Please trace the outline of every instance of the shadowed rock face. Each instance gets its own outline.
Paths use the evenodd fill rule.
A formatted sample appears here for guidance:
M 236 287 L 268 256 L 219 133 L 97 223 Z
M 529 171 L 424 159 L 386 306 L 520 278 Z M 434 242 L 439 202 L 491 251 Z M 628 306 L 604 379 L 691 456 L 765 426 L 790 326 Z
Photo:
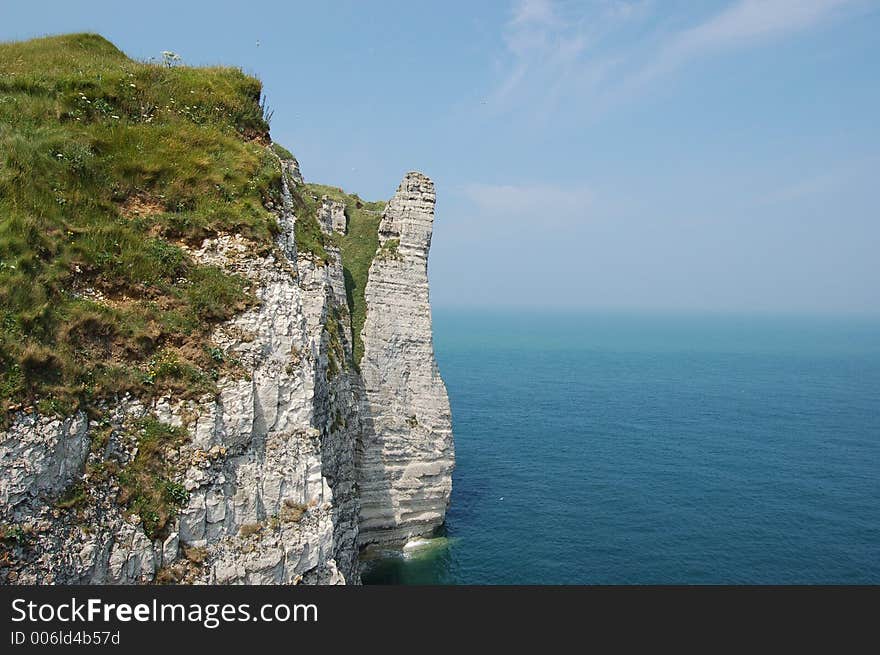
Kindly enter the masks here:
M 450 498 L 454 457 L 450 405 L 434 356 L 427 267 L 434 217 L 435 192 L 433 182 L 420 172 L 408 172 L 384 212 L 379 229 L 379 250 L 371 266 L 365 292 L 367 312 L 363 333 L 364 355 L 360 366 L 364 385 L 362 435 L 356 464 L 360 494 L 359 544 L 399 544 L 415 536 L 428 535 L 443 523 Z

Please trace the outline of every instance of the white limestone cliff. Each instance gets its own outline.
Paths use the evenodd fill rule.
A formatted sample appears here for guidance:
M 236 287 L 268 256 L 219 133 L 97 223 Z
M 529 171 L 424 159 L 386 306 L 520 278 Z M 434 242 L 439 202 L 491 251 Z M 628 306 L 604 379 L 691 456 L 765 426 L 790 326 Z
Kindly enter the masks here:
M 238 235 L 220 234 L 189 250 L 196 261 L 220 266 L 249 280 L 259 303 L 217 328 L 212 340 L 247 373 L 219 379 L 217 396 L 195 401 L 164 397 L 145 404 L 129 396 L 103 409 L 100 419 L 81 413 L 65 418 L 39 416 L 34 409 L 19 411 L 0 435 L 0 524 L 20 528 L 23 544 L 15 548 L 15 562 L 0 563 L 4 581 L 22 584 L 85 583 L 133 584 L 160 581 L 180 583 L 311 584 L 359 583 L 358 549 L 367 544 L 395 542 L 428 533 L 442 523 L 449 499 L 453 461 L 450 410 L 433 355 L 426 269 L 433 217 L 434 187 L 425 176 L 409 173 L 385 212 L 380 228 L 380 245 L 367 288 L 367 319 L 363 334 L 365 350 L 360 372 L 353 364 L 351 327 L 340 250 L 329 244 L 327 262 L 297 251 L 290 188 L 303 182 L 295 159 L 282 162 L 285 202 L 276 210 L 281 231 L 275 249 L 259 253 Z M 139 517 L 126 512 L 118 502 L 119 488 L 112 476 L 98 480 L 92 472 L 109 458 L 124 466 L 138 451 L 131 427 L 148 414 L 186 430 L 186 443 L 164 454 L 189 497 L 163 537 L 150 540 Z M 58 495 L 77 483 L 88 487 L 87 499 L 77 513 L 58 511 Z M 325 199 L 325 231 L 345 232 L 345 205 Z M 387 244 L 400 239 L 394 254 Z M 106 432 L 106 444 L 95 436 Z
M 322 231 L 328 234 L 334 232 L 345 234 L 347 226 L 347 219 L 345 215 L 345 204 L 331 199 L 323 195 L 317 217 Z
M 427 265 L 433 227 L 435 194 L 433 182 L 421 173 L 408 172 L 383 214 L 379 229 L 379 249 L 370 269 L 366 291 L 367 316 L 363 332 L 364 352 L 361 368 L 364 385 L 364 426 L 357 465 L 361 504 L 360 545 L 402 543 L 413 537 L 428 535 L 443 523 L 450 498 L 454 460 L 450 405 L 434 356 Z

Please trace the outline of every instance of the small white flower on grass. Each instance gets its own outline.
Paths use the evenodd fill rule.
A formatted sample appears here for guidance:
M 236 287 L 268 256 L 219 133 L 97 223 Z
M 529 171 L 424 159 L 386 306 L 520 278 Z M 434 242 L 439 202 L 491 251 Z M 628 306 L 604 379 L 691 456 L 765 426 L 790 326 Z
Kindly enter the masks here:
M 172 67 L 173 66 L 181 61 L 181 57 L 176 53 L 172 51 L 163 51 L 162 54 L 164 64 L 168 67 Z

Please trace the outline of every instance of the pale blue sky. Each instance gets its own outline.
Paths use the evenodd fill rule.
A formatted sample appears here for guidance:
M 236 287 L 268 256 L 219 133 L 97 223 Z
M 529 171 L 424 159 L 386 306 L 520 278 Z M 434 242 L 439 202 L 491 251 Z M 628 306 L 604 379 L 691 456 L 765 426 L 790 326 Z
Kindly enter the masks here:
M 880 3 L 876 0 L 613 0 L 493 2 L 166 2 L 0 2 L 0 40 L 84 30 L 102 33 L 133 57 L 148 58 L 170 48 L 189 64 L 234 64 L 262 78 L 273 114 L 272 135 L 297 155 L 307 180 L 337 185 L 368 198 L 389 198 L 405 170 L 418 169 L 434 177 L 439 195 L 431 268 L 434 306 L 468 305 L 713 311 L 877 313 L 880 309 L 880 217 L 877 188 L 880 159 Z

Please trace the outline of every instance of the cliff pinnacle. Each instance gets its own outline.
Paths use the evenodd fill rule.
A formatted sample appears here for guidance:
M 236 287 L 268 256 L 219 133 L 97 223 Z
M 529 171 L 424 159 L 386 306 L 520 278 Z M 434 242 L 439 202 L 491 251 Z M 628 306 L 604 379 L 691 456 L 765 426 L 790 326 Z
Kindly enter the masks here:
M 412 171 L 406 175 L 383 213 L 379 228 L 379 248 L 370 270 L 366 291 L 367 316 L 363 331 L 364 353 L 361 367 L 365 390 L 364 409 L 365 422 L 357 466 L 361 500 L 360 545 L 404 542 L 413 537 L 428 535 L 443 523 L 450 496 L 454 461 L 450 408 L 446 391 L 434 357 L 427 271 L 427 259 L 433 230 L 435 191 L 433 182 L 424 174 Z

